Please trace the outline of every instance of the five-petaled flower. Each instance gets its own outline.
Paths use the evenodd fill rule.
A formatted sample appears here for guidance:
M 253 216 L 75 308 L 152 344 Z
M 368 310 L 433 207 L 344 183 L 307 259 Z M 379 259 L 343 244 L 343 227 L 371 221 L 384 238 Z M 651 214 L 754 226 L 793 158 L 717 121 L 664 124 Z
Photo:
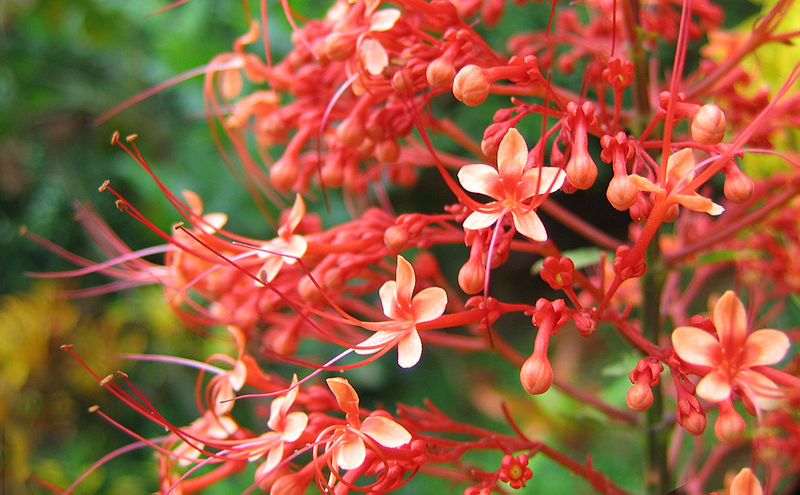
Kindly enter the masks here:
M 639 190 L 646 192 L 651 192 L 657 195 L 667 195 L 671 203 L 681 205 L 691 210 L 706 213 L 713 216 L 719 215 L 725 210 L 722 206 L 701 195 L 694 191 L 688 191 L 684 188 L 695 178 L 695 161 L 693 151 L 689 148 L 684 148 L 669 156 L 667 166 L 667 172 L 666 189 L 637 174 L 630 174 L 630 179 Z
M 506 454 L 503 458 L 501 464 L 501 469 L 499 473 L 499 479 L 504 482 L 508 483 L 511 488 L 518 489 L 524 487 L 527 480 L 531 479 L 533 475 L 532 471 L 528 466 L 529 456 L 523 453 L 515 457 L 510 454 Z
M 718 338 L 699 328 L 687 326 L 676 328 L 672 334 L 672 342 L 679 359 L 708 371 L 698 384 L 696 390 L 698 396 L 711 402 L 728 401 L 735 387 L 759 409 L 770 409 L 774 407 L 779 390 L 776 384 L 757 370 L 759 366 L 775 364 L 783 358 L 790 346 L 790 341 L 784 333 L 773 329 L 761 329 L 747 335 L 747 319 L 744 305 L 732 291 L 727 291 L 717 302 L 713 310 L 712 319 Z
M 272 282 L 280 271 L 284 264 L 293 264 L 306 253 L 308 244 L 304 237 L 293 233 L 305 214 L 305 204 L 301 196 L 297 193 L 294 205 L 284 223 L 279 229 L 277 237 L 261 245 L 256 252 L 257 257 L 265 259 L 258 276 L 267 282 Z
M 411 435 L 405 428 L 389 417 L 385 416 L 378 412 L 373 412 L 361 422 L 359 415 L 359 397 L 346 378 L 334 377 L 326 380 L 340 407 L 346 414 L 347 425 L 335 425 L 324 430 L 319 435 L 318 440 L 330 433 L 326 445 L 326 450 L 332 451 L 332 464 L 341 469 L 347 470 L 354 469 L 362 465 L 366 458 L 366 448 L 365 440 L 370 439 L 387 448 L 397 448 L 407 444 L 411 441 Z
M 266 454 L 266 458 L 257 469 L 255 476 L 257 480 L 261 479 L 277 466 L 283 458 L 284 450 L 284 442 L 290 443 L 295 441 L 302 435 L 308 423 L 308 415 L 301 411 L 289 412 L 298 394 L 297 378 L 295 374 L 290 388 L 286 395 L 278 397 L 272 401 L 270 409 L 271 413 L 267 424 L 271 430 L 253 439 L 237 445 L 236 449 L 243 449 L 248 451 L 250 460 L 254 460 Z
M 516 231 L 535 241 L 545 241 L 547 237 L 546 229 L 534 209 L 546 195 L 561 188 L 566 176 L 564 171 L 555 167 L 536 167 L 525 170 L 528 154 L 527 146 L 521 134 L 514 128 L 510 128 L 500 143 L 497 156 L 497 168 L 484 164 L 473 164 L 462 167 L 458 173 L 459 181 L 466 190 L 492 197 L 495 201 L 486 204 L 481 209 L 470 214 L 464 222 L 464 228 L 476 230 L 489 227 L 507 213 L 511 213 Z M 531 202 L 526 201 L 533 196 L 538 198 Z
M 415 284 L 415 274 L 412 265 L 402 256 L 397 257 L 396 281 L 387 281 L 379 288 L 379 293 L 385 315 L 393 320 L 384 322 L 362 322 L 363 327 L 376 333 L 358 345 L 354 352 L 364 355 L 387 350 L 395 345 L 398 345 L 398 364 L 404 368 L 412 367 L 419 361 L 422 351 L 422 343 L 416 327 L 417 323 L 429 321 L 437 318 L 444 313 L 447 303 L 447 295 L 443 288 L 431 287 L 424 289 L 412 297 Z

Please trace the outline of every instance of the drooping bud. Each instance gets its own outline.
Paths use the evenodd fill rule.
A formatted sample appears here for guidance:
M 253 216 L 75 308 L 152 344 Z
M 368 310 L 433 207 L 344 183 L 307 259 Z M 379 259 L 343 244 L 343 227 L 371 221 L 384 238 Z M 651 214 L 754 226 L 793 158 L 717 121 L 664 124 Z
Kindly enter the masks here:
M 223 97 L 230 100 L 236 98 L 241 92 L 243 85 L 242 73 L 237 69 L 231 69 L 220 72 L 219 90 Z
M 629 408 L 634 411 L 644 411 L 650 408 L 654 400 L 654 396 L 650 386 L 645 380 L 639 380 L 629 389 L 626 395 L 626 403 Z
M 286 154 L 274 164 L 270 169 L 270 182 L 277 190 L 286 191 L 292 188 L 298 177 L 298 170 L 299 166 L 296 160 L 296 157 L 290 154 Z
M 754 184 L 751 178 L 741 171 L 735 163 L 731 162 L 725 171 L 724 190 L 725 197 L 731 201 L 737 203 L 741 203 L 747 201 L 751 197 L 754 190 Z
M 476 65 L 467 65 L 459 70 L 455 77 L 453 84 L 453 95 L 460 101 L 469 106 L 476 106 L 484 102 L 488 96 L 490 87 L 490 83 L 485 70 Z
M 449 89 L 453 83 L 455 75 L 455 68 L 450 56 L 444 55 L 430 62 L 426 70 L 426 78 L 429 84 L 435 88 Z
M 401 150 L 396 140 L 392 138 L 388 138 L 379 142 L 375 149 L 375 155 L 378 160 L 385 163 L 393 163 L 397 161 L 400 155 Z
M 364 123 L 361 115 L 354 113 L 343 120 L 336 129 L 336 136 L 343 145 L 350 148 L 355 148 L 359 146 L 364 139 L 365 131 Z
M 724 113 L 716 104 L 710 103 L 702 106 L 694 117 L 691 124 L 691 134 L 693 139 L 699 143 L 704 144 L 711 145 L 720 143 L 724 137 L 726 130 L 726 118 Z
M 730 401 L 720 403 L 719 415 L 715 423 L 714 428 L 715 435 L 720 442 L 728 444 L 737 442 L 743 438 L 746 430 L 746 424 L 744 420 L 733 407 Z
M 681 419 L 681 425 L 691 434 L 697 436 L 701 435 L 704 432 L 707 422 L 704 412 L 695 410 L 691 410 L 688 414 L 684 415 Z
M 460 268 L 458 275 L 458 283 L 460 288 L 467 294 L 476 294 L 480 292 L 484 289 L 485 275 L 485 270 L 477 256 L 473 259 L 472 255 L 467 262 Z
M 317 286 L 313 282 L 310 278 L 307 277 L 300 280 L 297 287 L 298 292 L 303 299 L 311 303 L 317 302 L 322 299 L 322 294 Z
M 590 102 L 584 102 L 581 106 L 571 101 L 566 108 L 571 118 L 573 138 L 571 156 L 565 169 L 570 182 L 578 189 L 588 189 L 595 181 L 598 173 L 596 165 L 588 151 L 587 128 L 594 116 L 594 105 Z
M 638 189 L 629 178 L 627 174 L 615 174 L 609 183 L 606 193 L 607 198 L 610 204 L 617 210 L 624 211 L 630 208 L 636 203 L 639 193 Z
M 535 351 L 523 364 L 520 371 L 520 379 L 523 387 L 529 394 L 536 395 L 544 393 L 549 389 L 552 384 L 553 378 L 553 371 L 545 352 L 541 356 Z

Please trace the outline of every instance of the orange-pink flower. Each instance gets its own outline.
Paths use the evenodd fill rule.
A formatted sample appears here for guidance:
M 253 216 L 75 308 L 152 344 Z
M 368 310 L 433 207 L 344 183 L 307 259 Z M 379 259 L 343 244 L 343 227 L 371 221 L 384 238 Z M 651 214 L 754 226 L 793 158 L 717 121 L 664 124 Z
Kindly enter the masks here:
M 775 407 L 775 400 L 780 394 L 776 384 L 757 370 L 759 366 L 775 364 L 784 357 L 790 346 L 790 341 L 784 333 L 773 329 L 761 329 L 747 335 L 747 319 L 744 305 L 732 291 L 726 291 L 718 301 L 713 310 L 712 318 L 717 334 L 717 338 L 700 328 L 685 326 L 676 328 L 672 334 L 672 342 L 676 353 L 681 360 L 707 370 L 707 374 L 698 383 L 696 390 L 697 396 L 712 402 L 721 402 L 729 399 L 735 387 L 759 409 L 770 409 Z
M 535 210 L 536 205 L 525 201 L 534 196 L 543 196 L 561 188 L 566 176 L 564 171 L 555 167 L 535 167 L 525 171 L 528 154 L 528 149 L 523 137 L 514 127 L 506 132 L 499 146 L 497 158 L 497 168 L 484 164 L 473 164 L 462 167 L 458 173 L 459 181 L 466 190 L 492 197 L 495 201 L 488 203 L 478 211 L 471 213 L 464 222 L 464 228 L 476 230 L 491 226 L 504 214 L 511 213 L 516 231 L 535 241 L 544 241 L 548 238 L 545 228 Z
M 388 448 L 396 448 L 409 443 L 412 437 L 410 433 L 402 426 L 392 419 L 376 412 L 371 413 L 368 417 L 361 421 L 359 417 L 359 397 L 346 378 L 334 377 L 326 380 L 340 407 L 346 414 L 347 426 L 337 425 L 331 428 L 332 433 L 326 444 L 326 450 L 332 450 L 332 463 L 339 468 L 347 470 L 359 467 L 366 460 L 366 453 L 365 436 Z M 324 432 L 319 435 L 323 436 Z
M 429 321 L 437 318 L 444 313 L 447 303 L 446 291 L 438 287 L 428 287 L 412 297 L 415 284 L 415 274 L 412 265 L 402 256 L 397 257 L 396 281 L 387 281 L 379 288 L 379 293 L 385 315 L 393 320 L 385 322 L 362 322 L 363 327 L 376 333 L 358 345 L 355 352 L 362 355 L 374 353 L 398 345 L 398 364 L 404 368 L 412 367 L 419 361 L 422 351 L 422 343 L 416 327 L 417 323 Z

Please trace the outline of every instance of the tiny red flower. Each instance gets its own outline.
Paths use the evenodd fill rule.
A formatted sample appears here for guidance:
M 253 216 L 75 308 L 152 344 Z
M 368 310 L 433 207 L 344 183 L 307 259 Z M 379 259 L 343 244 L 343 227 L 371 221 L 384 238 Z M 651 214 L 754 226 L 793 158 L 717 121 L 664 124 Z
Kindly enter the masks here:
M 501 463 L 501 469 L 499 475 L 499 479 L 504 482 L 508 483 L 511 488 L 518 489 L 525 486 L 526 481 L 532 478 L 532 470 L 527 467 L 529 459 L 528 455 L 523 453 L 515 457 L 509 454 L 504 456 Z

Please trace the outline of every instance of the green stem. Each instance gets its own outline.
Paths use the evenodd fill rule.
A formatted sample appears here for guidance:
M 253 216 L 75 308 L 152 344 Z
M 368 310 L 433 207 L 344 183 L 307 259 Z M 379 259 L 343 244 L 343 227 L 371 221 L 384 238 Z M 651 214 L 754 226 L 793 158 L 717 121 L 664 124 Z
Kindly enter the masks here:
M 667 432 L 664 426 L 663 398 L 660 385 L 655 385 L 653 389 L 654 400 L 652 406 L 647 410 L 646 424 L 648 463 L 646 482 L 648 493 L 657 494 L 668 493 L 672 488 L 671 478 L 667 464 Z M 659 341 L 661 330 L 661 314 L 660 305 L 665 275 L 658 246 L 658 234 L 656 234 L 646 248 L 646 257 L 648 269 L 643 277 L 643 300 L 642 333 L 649 340 L 657 345 Z

